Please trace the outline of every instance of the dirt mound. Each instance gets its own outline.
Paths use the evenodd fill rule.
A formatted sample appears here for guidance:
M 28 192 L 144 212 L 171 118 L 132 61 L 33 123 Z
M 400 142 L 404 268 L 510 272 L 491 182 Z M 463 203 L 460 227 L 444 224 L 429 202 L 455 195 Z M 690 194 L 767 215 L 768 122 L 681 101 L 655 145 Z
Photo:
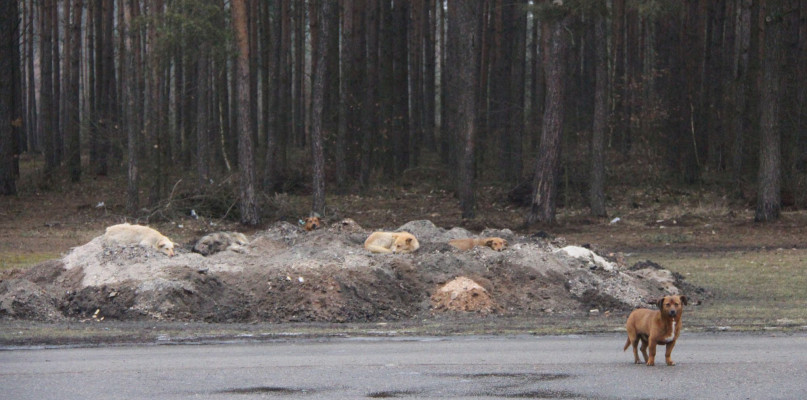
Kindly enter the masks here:
M 476 312 L 482 314 L 490 314 L 501 310 L 501 308 L 491 297 L 487 290 L 471 279 L 466 277 L 458 277 L 439 288 L 431 298 L 432 309 L 437 312 L 449 311 L 468 312 Z
M 541 238 L 516 235 L 508 230 L 485 230 L 481 235 L 505 237 L 511 245 L 501 253 L 481 246 L 464 252 L 447 245 L 448 240 L 475 236 L 463 228 L 443 229 L 426 220 L 410 222 L 393 230 L 405 230 L 417 235 L 422 247 L 412 254 L 371 254 L 361 246 L 368 232 L 349 219 L 307 233 L 298 226 L 282 222 L 252 236 L 242 252 L 224 251 L 206 257 L 180 248 L 174 258 L 145 247 L 107 245 L 99 237 L 65 255 L 61 260 L 49 261 L 28 270 L 0 275 L 0 317 L 41 320 L 103 318 L 238 322 L 262 321 L 271 322 L 306 321 L 356 322 L 427 318 L 435 311 L 448 310 L 467 312 L 516 314 L 553 313 L 575 315 L 594 310 L 627 310 L 644 305 L 663 294 L 677 292 L 680 282 L 658 268 L 630 270 L 606 261 L 588 250 L 560 248 Z

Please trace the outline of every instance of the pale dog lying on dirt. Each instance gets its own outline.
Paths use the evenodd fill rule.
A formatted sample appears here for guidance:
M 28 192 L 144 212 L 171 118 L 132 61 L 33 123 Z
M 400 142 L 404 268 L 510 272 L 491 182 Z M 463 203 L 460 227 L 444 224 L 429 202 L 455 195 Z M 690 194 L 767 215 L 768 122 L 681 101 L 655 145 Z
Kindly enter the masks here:
M 502 251 L 508 244 L 506 240 L 498 237 L 487 237 L 485 238 L 471 238 L 457 239 L 449 241 L 449 244 L 454 247 L 461 250 L 469 250 L 477 246 L 485 246 L 497 251 Z
M 415 236 L 407 232 L 380 232 L 373 232 L 365 241 L 364 246 L 367 250 L 376 253 L 406 253 L 414 251 L 419 248 L 419 243 Z
M 122 224 L 114 225 L 107 228 L 103 237 L 106 242 L 124 245 L 137 245 L 145 247 L 151 247 L 171 257 L 174 257 L 174 243 L 168 238 L 156 230 L 145 226 L 124 223 Z
M 194 252 L 199 253 L 205 256 L 211 255 L 223 251 L 228 250 L 242 253 L 245 251 L 244 246 L 250 243 L 248 239 L 243 233 L 237 232 L 216 232 L 204 236 L 197 241 L 193 248 Z

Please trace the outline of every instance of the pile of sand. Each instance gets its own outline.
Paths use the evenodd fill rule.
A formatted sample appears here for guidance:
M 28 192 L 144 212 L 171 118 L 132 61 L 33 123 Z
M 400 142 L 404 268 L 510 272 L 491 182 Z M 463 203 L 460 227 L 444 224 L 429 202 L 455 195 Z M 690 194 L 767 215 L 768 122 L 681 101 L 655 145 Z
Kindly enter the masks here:
M 435 294 L 431 296 L 432 309 L 436 312 L 452 311 L 465 312 L 473 312 L 483 314 L 488 314 L 501 311 L 501 307 L 493 300 L 487 290 L 471 279 L 466 277 L 458 277 L 439 288 Z

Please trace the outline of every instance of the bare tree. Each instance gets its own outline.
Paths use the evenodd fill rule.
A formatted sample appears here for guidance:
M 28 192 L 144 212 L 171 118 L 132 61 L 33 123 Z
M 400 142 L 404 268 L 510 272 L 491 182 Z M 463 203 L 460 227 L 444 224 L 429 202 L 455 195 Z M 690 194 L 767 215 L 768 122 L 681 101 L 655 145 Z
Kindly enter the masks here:
M 592 215 L 598 217 L 606 217 L 604 186 L 605 176 L 605 137 L 607 125 L 608 101 L 607 62 L 606 50 L 607 46 L 605 9 L 597 10 L 595 18 L 595 69 L 596 79 L 594 101 L 594 118 L 592 131 L 589 197 L 589 204 Z
M 210 177 L 210 166 L 209 147 L 210 137 L 209 122 L 208 105 L 210 97 L 208 89 L 210 85 L 209 72 L 209 66 L 210 62 L 208 58 L 209 51 L 206 44 L 202 44 L 199 50 L 199 58 L 197 62 L 196 97 L 197 102 L 196 123 L 197 136 L 196 134 L 197 146 L 196 150 L 197 156 L 197 180 L 200 188 L 208 185 L 208 181 Z
M 456 138 L 459 151 L 458 162 L 458 189 L 462 218 L 474 218 L 475 212 L 474 153 L 475 149 L 477 90 L 480 36 L 481 2 L 472 2 L 461 0 L 450 0 L 448 4 L 448 29 L 447 42 L 450 60 L 446 63 L 456 67 L 456 76 L 449 80 L 446 97 L 450 103 L 451 123 L 450 129 L 455 131 L 452 135 Z
M 53 15 L 50 11 L 55 5 L 54 0 L 42 0 L 40 3 L 40 10 L 39 14 L 40 18 L 40 53 L 41 57 L 40 64 L 40 91 L 39 95 L 40 103 L 40 118 L 44 143 L 45 163 L 45 171 L 46 175 L 52 174 L 57 166 L 54 143 L 56 141 L 53 123 L 53 74 L 52 37 L 51 20 Z
M 367 0 L 367 7 L 365 8 L 367 53 L 366 71 L 365 75 L 367 80 L 365 85 L 362 112 L 362 124 L 361 155 L 359 177 L 359 182 L 362 188 L 367 188 L 370 184 L 370 178 L 372 155 L 372 141 L 377 134 L 378 128 L 378 115 L 379 109 L 378 105 L 379 65 L 379 47 L 378 0 Z
M 326 74 L 329 70 L 327 60 L 329 51 L 336 51 L 328 46 L 331 40 L 330 36 L 333 32 L 331 26 L 338 23 L 338 16 L 335 12 L 337 4 L 335 0 L 320 0 L 320 5 L 318 21 L 319 21 L 317 41 L 314 45 L 315 53 L 312 88 L 311 121 L 311 146 L 313 165 L 313 198 L 312 211 L 324 216 L 325 204 L 325 180 L 323 142 L 323 127 L 328 116 L 324 114 L 324 106 L 326 86 L 330 77 Z
M 761 222 L 777 220 L 779 216 L 781 205 L 781 155 L 780 106 L 781 78 L 783 14 L 784 10 L 781 2 L 773 0 L 764 0 L 761 4 L 762 21 L 764 21 L 762 67 L 760 108 L 761 106 L 760 127 L 761 134 L 760 149 L 760 161 L 757 192 L 757 205 L 755 215 L 755 221 Z
M 741 190 L 745 134 L 748 129 L 747 100 L 749 79 L 749 57 L 751 37 L 751 0 L 736 0 L 737 4 L 736 11 L 735 40 L 733 50 L 731 81 L 731 93 L 729 97 L 732 107 L 730 111 L 731 118 L 730 129 L 732 133 L 732 157 L 731 168 L 737 196 L 742 194 Z
M 259 224 L 260 218 L 255 187 L 255 170 L 252 140 L 252 129 L 250 125 L 249 100 L 250 96 L 249 73 L 249 49 L 247 29 L 247 17 L 246 0 L 233 0 L 231 4 L 232 10 L 232 20 L 238 54 L 236 72 L 236 92 L 239 104 L 236 115 L 236 124 L 238 132 L 239 175 L 240 199 L 239 206 L 241 214 L 240 220 L 242 224 L 253 226 Z
M 560 16 L 556 16 L 545 22 L 548 32 L 544 32 L 546 41 L 543 60 L 546 73 L 546 101 L 539 154 L 533 179 L 533 190 L 530 209 L 525 222 L 529 225 L 539 222 L 551 223 L 555 221 L 558 176 L 560 163 L 561 139 L 564 123 L 566 56 L 568 49 L 567 27 L 569 18 L 565 13 Z
M 70 51 L 66 58 L 65 85 L 65 134 L 67 141 L 67 159 L 72 182 L 79 182 L 82 173 L 81 162 L 81 150 L 80 131 L 81 125 L 79 108 L 80 92 L 80 85 L 81 35 L 81 23 L 83 11 L 83 0 L 72 0 L 70 17 L 70 30 L 64 35 L 68 45 L 66 46 Z M 123 64 L 130 67 L 130 63 Z
M 16 151 L 15 145 L 17 141 L 14 136 L 19 135 L 19 131 L 22 121 L 17 105 L 20 100 L 15 89 L 15 77 L 20 79 L 19 34 L 19 14 L 17 1 L 2 1 L 0 5 L 0 195 L 13 195 L 17 193 L 16 182 L 17 178 L 15 173 L 14 162 Z

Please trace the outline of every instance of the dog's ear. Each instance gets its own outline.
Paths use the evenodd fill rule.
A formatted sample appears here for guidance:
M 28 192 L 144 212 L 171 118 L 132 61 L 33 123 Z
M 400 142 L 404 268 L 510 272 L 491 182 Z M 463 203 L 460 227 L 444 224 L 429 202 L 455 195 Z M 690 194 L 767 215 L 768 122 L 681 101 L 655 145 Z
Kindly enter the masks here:
M 656 302 L 657 307 L 661 310 L 662 308 L 663 310 L 663 306 L 665 298 L 666 297 L 659 298 Z
M 408 238 L 404 241 L 408 244 L 410 244 L 412 240 L 412 238 Z
M 682 295 L 679 297 L 683 305 L 688 305 L 688 301 L 686 296 Z
M 494 240 L 490 239 L 486 241 L 485 242 L 485 246 L 492 247 L 494 244 Z

